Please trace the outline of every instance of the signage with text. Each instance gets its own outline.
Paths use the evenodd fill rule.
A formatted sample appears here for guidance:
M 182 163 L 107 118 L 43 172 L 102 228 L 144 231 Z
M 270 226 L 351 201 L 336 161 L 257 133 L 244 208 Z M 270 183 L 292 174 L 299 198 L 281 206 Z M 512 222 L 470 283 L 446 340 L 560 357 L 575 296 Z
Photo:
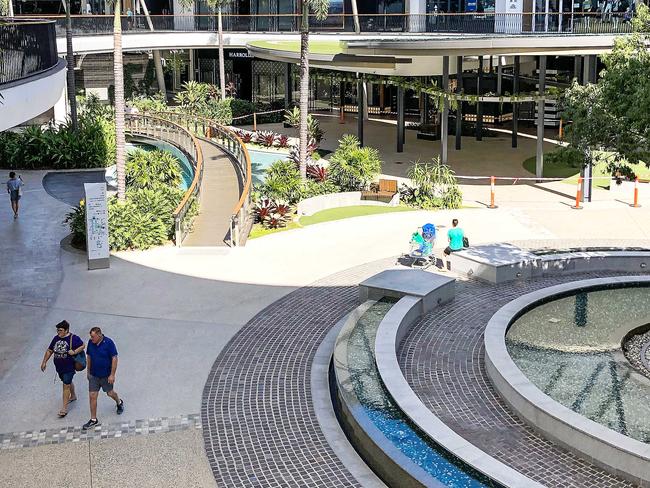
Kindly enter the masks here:
M 84 186 L 85 193 L 87 250 L 88 260 L 88 269 L 109 268 L 108 212 L 107 205 L 107 196 L 106 183 L 85 183 Z

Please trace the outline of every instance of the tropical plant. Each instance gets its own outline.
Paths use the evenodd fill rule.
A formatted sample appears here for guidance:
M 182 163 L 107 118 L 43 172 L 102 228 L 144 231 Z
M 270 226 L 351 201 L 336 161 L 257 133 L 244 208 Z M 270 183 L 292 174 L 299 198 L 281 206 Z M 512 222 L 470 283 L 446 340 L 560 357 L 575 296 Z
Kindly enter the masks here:
M 311 164 L 307 166 L 307 176 L 315 181 L 320 182 L 324 182 L 327 178 L 327 169 L 323 166 L 315 164 Z
M 453 171 L 449 166 L 441 163 L 439 158 L 434 158 L 431 163 L 422 163 L 418 161 L 412 164 L 408 174 L 412 184 L 400 187 L 400 195 L 403 203 L 419 208 L 429 209 L 434 208 L 457 209 L 462 205 L 462 194 Z
M 134 107 L 141 113 L 152 112 L 164 112 L 170 109 L 169 108 L 166 102 L 161 94 L 157 93 L 152 96 L 148 96 L 140 95 L 133 98 L 128 104 Z
M 237 132 L 237 134 L 244 143 L 251 143 L 253 140 L 254 133 L 247 131 L 241 130 Z
M 275 228 L 284 227 L 291 218 L 292 207 L 288 202 L 281 200 L 273 200 L 269 198 L 261 198 L 254 207 L 254 215 L 256 222 L 260 223 L 265 228 Z
M 286 109 L 284 116 L 284 122 L 288 125 L 294 127 L 298 127 L 300 123 L 300 110 L 298 107 L 294 107 L 291 109 Z
M 253 210 L 253 214 L 256 222 L 263 222 L 266 218 L 272 214 L 273 210 L 273 201 L 269 198 L 261 198 L 254 206 Z
M 259 190 L 262 195 L 273 200 L 282 200 L 294 204 L 300 200 L 302 195 L 301 180 L 300 174 L 294 162 L 289 160 L 280 160 L 271 164 L 266 171 L 266 177 L 264 183 Z
M 289 142 L 289 138 L 286 134 L 281 134 L 276 137 L 276 143 L 277 147 L 284 148 L 288 147 Z
M 299 138 L 300 136 L 299 153 L 299 165 L 300 175 L 304 180 L 306 177 L 306 169 L 309 155 L 308 150 L 308 124 L 309 94 L 309 63 L 308 59 L 309 47 L 309 17 L 310 11 L 314 12 L 317 19 L 323 20 L 327 17 L 329 6 L 329 0 L 301 0 L 301 7 L 302 15 L 300 31 L 300 96 L 299 101 L 300 115 Z
M 147 151 L 139 149 L 132 152 L 128 155 L 126 166 L 126 181 L 127 187 L 137 189 L 151 189 L 156 187 L 161 184 L 169 187 L 178 187 L 181 180 L 181 172 L 178 161 L 170 152 L 161 150 Z
M 257 131 L 255 137 L 255 141 L 259 144 L 264 146 L 269 147 L 273 146 L 276 136 L 274 132 L 270 131 Z
M 310 140 L 315 141 L 319 146 L 324 136 L 324 131 L 321 129 L 319 121 L 310 115 L 308 118 L 308 133 Z
M 381 170 L 381 161 L 377 150 L 369 147 L 360 147 L 360 142 L 355 136 L 345 135 L 339 142 L 339 146 L 330 158 L 328 169 L 329 178 L 344 191 L 355 191 L 367 188 L 368 184 L 378 176 Z
M 175 95 L 174 100 L 183 108 L 191 112 L 202 111 L 207 101 L 214 92 L 208 83 L 202 83 L 194 81 L 187 81 L 180 86 L 182 90 Z

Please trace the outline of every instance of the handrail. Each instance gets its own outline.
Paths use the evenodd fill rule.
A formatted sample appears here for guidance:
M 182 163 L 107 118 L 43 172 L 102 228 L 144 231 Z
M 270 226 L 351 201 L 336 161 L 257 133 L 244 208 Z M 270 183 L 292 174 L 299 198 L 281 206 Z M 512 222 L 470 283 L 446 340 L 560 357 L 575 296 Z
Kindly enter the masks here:
M 493 12 L 443 12 L 411 13 L 385 13 L 363 14 L 338 13 L 332 14 L 322 21 L 310 13 L 310 30 L 334 32 L 353 32 L 355 22 L 359 22 L 360 32 L 463 33 L 485 34 L 494 33 L 509 35 L 622 34 L 632 32 L 631 17 L 623 12 L 611 12 L 607 13 L 575 10 L 562 12 L 523 12 L 519 13 Z M 147 18 L 142 15 L 122 16 L 123 32 L 150 32 L 148 22 L 150 18 L 156 32 L 175 31 L 182 32 L 217 31 L 217 23 L 215 14 L 198 14 L 187 13 L 175 15 L 151 15 Z M 224 12 L 222 16 L 224 32 L 298 32 L 301 24 L 301 14 L 294 13 L 262 14 L 243 14 Z M 112 33 L 113 15 L 72 15 L 73 31 L 84 34 Z M 57 20 L 58 35 L 63 36 L 65 17 L 60 15 L 46 16 L 41 17 Z
M 233 157 L 244 179 L 244 183 L 239 200 L 231 212 L 230 223 L 230 234 L 229 238 L 231 247 L 239 246 L 244 239 L 242 234 L 248 222 L 251 199 L 252 173 L 252 165 L 249 153 L 244 143 L 235 132 L 211 119 L 205 117 L 179 112 L 156 112 L 157 116 L 184 122 L 187 129 L 191 131 L 209 139 Z M 198 132 L 200 127 L 203 132 Z
M 175 245 L 180 247 L 190 227 L 190 223 L 185 221 L 185 217 L 193 201 L 192 198 L 198 198 L 200 194 L 204 168 L 202 151 L 200 143 L 192 133 L 181 125 L 169 120 L 147 114 L 129 114 L 125 116 L 126 130 L 130 132 L 158 138 L 174 144 L 191 156 L 190 162 L 194 170 L 194 177 L 183 197 L 172 214 L 175 224 Z

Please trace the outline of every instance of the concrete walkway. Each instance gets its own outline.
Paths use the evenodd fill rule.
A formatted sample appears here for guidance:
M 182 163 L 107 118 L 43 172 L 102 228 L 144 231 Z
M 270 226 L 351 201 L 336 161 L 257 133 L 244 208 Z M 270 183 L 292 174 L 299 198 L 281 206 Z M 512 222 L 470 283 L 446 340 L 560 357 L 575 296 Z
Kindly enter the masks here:
M 204 161 L 204 171 L 201 189 L 199 215 L 195 218 L 193 229 L 183 242 L 183 246 L 226 246 L 225 240 L 230 228 L 230 219 L 233 209 L 239 200 L 241 194 L 242 184 L 233 165 L 231 158 L 213 143 L 202 139 L 201 144 Z

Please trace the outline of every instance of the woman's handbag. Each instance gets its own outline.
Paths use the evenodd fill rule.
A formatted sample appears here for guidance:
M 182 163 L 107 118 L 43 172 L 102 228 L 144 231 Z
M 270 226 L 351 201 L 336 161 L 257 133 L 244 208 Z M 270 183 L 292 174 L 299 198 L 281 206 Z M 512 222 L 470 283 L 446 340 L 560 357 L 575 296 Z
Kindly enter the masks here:
M 77 354 L 71 356 L 74 361 L 74 366 L 76 371 L 83 371 L 86 367 L 86 358 L 85 351 L 82 351 Z M 70 336 L 70 348 L 72 351 L 72 341 L 73 333 Z
M 468 238 L 467 237 L 463 237 L 463 246 L 464 248 L 468 248 L 470 247 Z

